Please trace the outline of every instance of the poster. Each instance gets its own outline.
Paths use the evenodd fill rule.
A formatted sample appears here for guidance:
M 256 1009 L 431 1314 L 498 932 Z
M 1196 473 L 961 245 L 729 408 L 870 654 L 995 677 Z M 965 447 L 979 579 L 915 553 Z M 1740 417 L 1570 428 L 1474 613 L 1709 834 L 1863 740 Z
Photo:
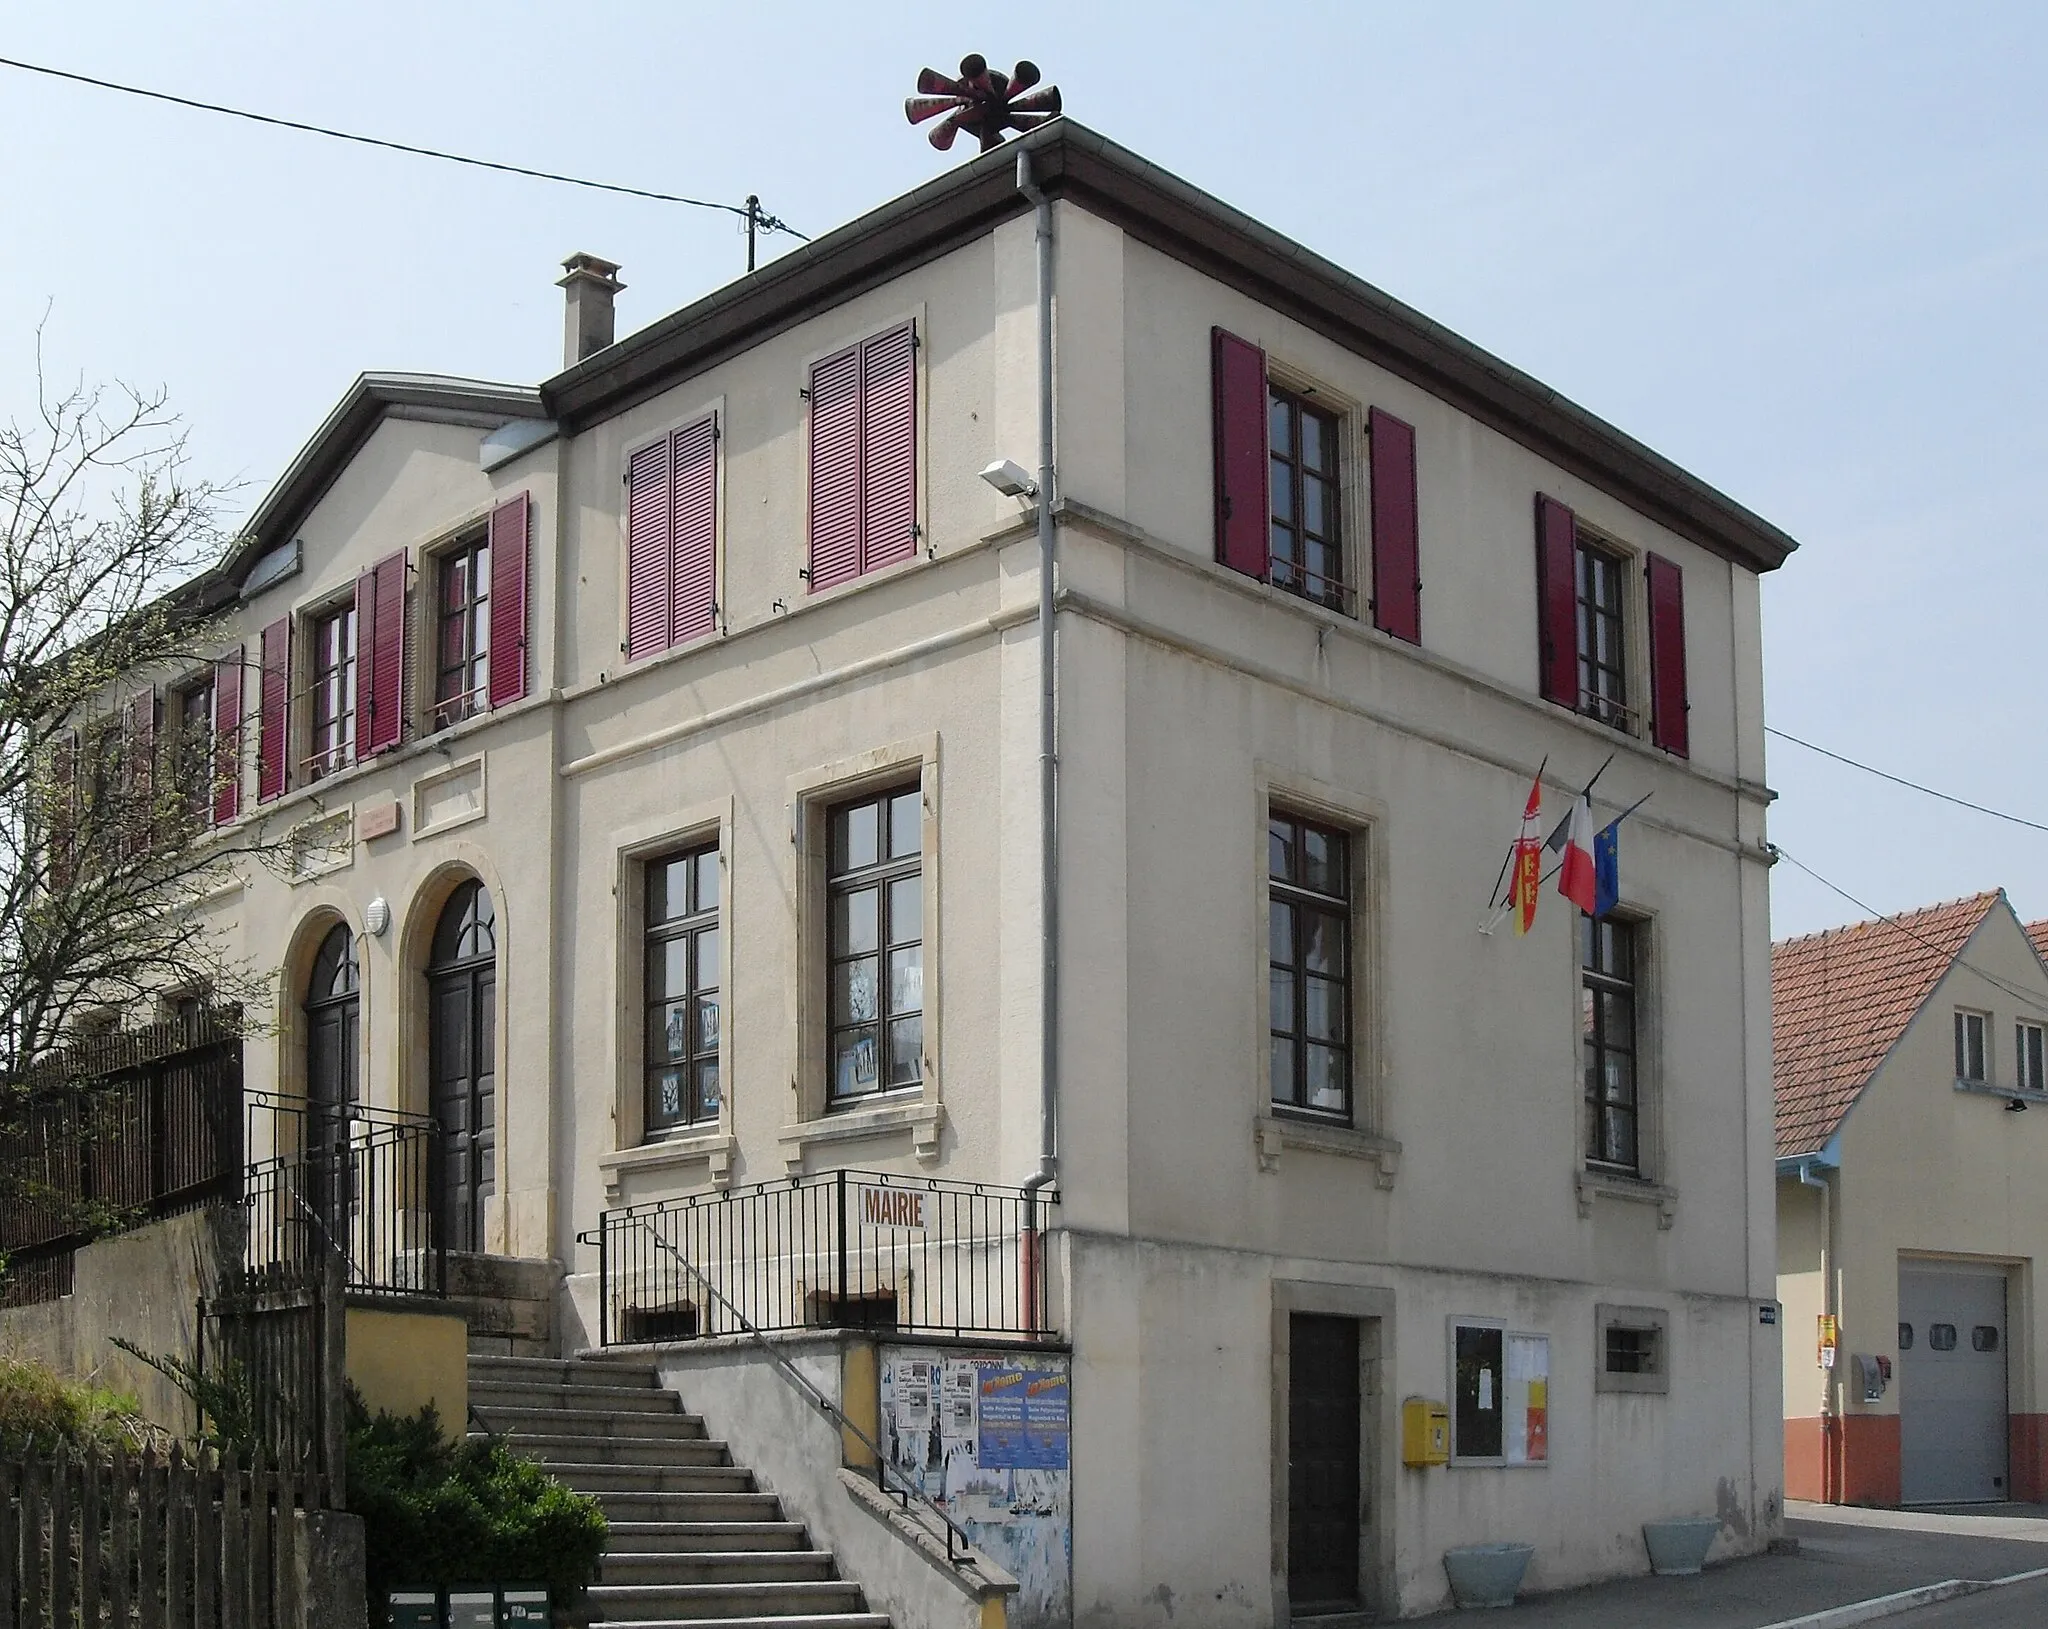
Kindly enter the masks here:
M 1504 1401 L 1504 1456 L 1508 1464 L 1540 1465 L 1547 1463 L 1548 1421 L 1547 1394 L 1550 1344 L 1546 1335 L 1510 1333 L 1506 1338 Z
M 934 1499 L 984 1553 L 1018 1578 L 1021 1587 L 1008 1612 L 1012 1629 L 1064 1629 L 1071 1621 L 1071 1390 L 1069 1360 L 1065 1354 L 1016 1351 L 939 1352 L 930 1347 L 884 1346 L 880 1353 L 880 1413 L 889 1463 Z

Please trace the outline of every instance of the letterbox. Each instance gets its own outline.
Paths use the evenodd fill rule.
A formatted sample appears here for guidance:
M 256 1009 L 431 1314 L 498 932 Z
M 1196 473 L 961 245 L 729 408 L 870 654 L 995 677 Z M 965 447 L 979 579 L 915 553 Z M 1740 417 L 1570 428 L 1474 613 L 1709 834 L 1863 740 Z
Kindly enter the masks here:
M 440 1596 L 435 1590 L 393 1590 L 387 1596 L 388 1621 L 391 1629 L 441 1629 Z
M 498 1600 L 496 1590 L 484 1587 L 450 1589 L 447 1593 L 447 1629 L 498 1629 Z
M 1856 1382 L 1860 1401 L 1868 1404 L 1881 1401 L 1889 1378 L 1889 1361 L 1882 1356 L 1856 1353 L 1852 1355 L 1852 1372 Z
M 546 1629 L 550 1621 L 550 1603 L 547 1588 L 540 1586 L 506 1586 L 501 1593 L 500 1629 Z
M 1405 1465 L 1415 1467 L 1447 1464 L 1449 1457 L 1449 1413 L 1445 1404 L 1418 1397 L 1409 1397 L 1402 1404 L 1402 1458 Z

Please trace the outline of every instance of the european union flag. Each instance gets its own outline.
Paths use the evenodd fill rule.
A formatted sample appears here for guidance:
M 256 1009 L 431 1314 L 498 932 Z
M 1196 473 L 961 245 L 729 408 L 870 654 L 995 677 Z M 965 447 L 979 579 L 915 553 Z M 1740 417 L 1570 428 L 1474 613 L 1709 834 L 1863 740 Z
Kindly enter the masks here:
M 1618 818 L 1597 833 L 1594 840 L 1595 901 L 1593 914 L 1596 918 L 1604 916 L 1619 903 L 1619 886 L 1618 831 L 1622 818 Z

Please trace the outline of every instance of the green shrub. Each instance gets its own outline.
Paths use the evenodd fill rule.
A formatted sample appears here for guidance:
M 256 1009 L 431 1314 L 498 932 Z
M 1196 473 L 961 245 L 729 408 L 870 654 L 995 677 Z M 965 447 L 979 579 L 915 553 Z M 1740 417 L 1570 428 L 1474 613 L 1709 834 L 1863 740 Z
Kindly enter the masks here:
M 135 1451 L 152 1442 L 163 1448 L 162 1434 L 140 1416 L 135 1398 L 64 1377 L 45 1365 L 28 1358 L 0 1357 L 0 1450 L 19 1452 L 33 1439 L 46 1445 L 61 1441 L 74 1447 L 110 1447 L 119 1444 Z
M 405 1418 L 380 1412 L 373 1420 L 352 1393 L 349 1400 L 347 1475 L 348 1509 L 364 1520 L 369 1597 L 373 1616 L 380 1620 L 387 1591 L 408 1586 L 445 1587 L 466 1583 L 545 1583 L 557 1603 L 574 1602 L 594 1579 L 609 1535 L 598 1501 L 567 1489 L 536 1464 L 514 1454 L 498 1438 L 447 1442 L 433 1406 Z

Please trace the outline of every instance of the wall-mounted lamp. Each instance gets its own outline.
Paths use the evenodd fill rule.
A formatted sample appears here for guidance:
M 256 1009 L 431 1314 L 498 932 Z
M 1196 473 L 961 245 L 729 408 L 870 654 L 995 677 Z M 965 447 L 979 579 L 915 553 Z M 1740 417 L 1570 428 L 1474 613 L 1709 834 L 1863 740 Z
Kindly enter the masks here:
M 2004 1106 L 2007 1112 L 2025 1112 L 2029 1106 L 2026 1101 L 2017 1097 L 2008 1099 Z
M 373 937 L 381 937 L 390 925 L 390 909 L 386 900 L 380 896 L 372 899 L 365 908 L 364 923 L 366 932 Z
M 998 492 L 1007 497 L 1030 498 L 1037 496 L 1037 484 L 1025 470 L 1011 460 L 1000 460 L 989 465 L 980 472 L 980 477 Z

